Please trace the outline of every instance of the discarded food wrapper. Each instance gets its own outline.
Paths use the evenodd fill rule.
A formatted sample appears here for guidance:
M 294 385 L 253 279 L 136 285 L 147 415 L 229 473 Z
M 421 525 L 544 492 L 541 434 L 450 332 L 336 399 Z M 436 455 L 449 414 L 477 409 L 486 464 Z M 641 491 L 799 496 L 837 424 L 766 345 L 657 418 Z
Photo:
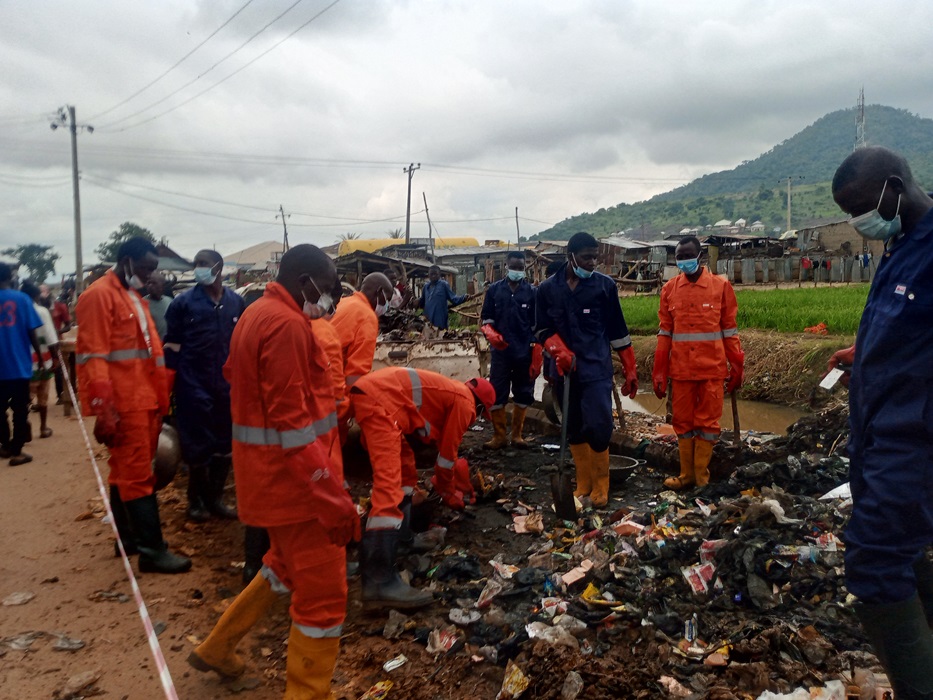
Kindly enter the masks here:
M 718 539 L 716 540 L 705 540 L 701 543 L 699 551 L 700 564 L 714 563 L 716 552 L 727 544 L 729 542 L 724 539 Z
M 460 608 L 452 608 L 449 612 L 448 617 L 450 621 L 459 626 L 467 626 L 478 621 L 481 616 L 480 612 L 477 610 L 471 610 Z
M 833 680 L 827 682 L 825 687 L 812 687 L 808 689 L 799 688 L 791 693 L 781 694 L 768 691 L 763 692 L 758 696 L 757 700 L 845 700 L 846 696 L 845 687 L 841 681 L 837 680 Z
M 483 609 L 489 606 L 494 598 L 507 588 L 505 583 L 495 578 L 489 578 L 474 607 L 479 609 Z
M 660 676 L 659 682 L 671 697 L 681 697 L 685 698 L 691 695 L 691 691 L 689 690 L 678 681 L 670 676 Z
M 485 428 L 481 425 L 474 425 L 469 428 L 472 432 L 482 432 Z
M 712 580 L 715 573 L 715 566 L 709 563 L 705 564 L 697 564 L 687 567 L 682 567 L 681 572 L 687 582 L 691 587 L 694 593 L 699 594 L 707 593 L 709 589 L 709 582 Z
M 687 619 L 684 626 L 684 637 L 688 642 L 693 642 L 697 639 L 698 633 L 698 616 L 694 613 L 691 618 Z
M 543 516 L 540 512 L 536 511 L 525 515 L 518 515 L 513 517 L 513 521 L 516 534 L 541 534 L 544 530 Z
M 584 688 L 584 684 L 581 675 L 575 671 L 569 671 L 565 679 L 561 689 L 560 700 L 576 700 Z
M 358 699 L 361 700 L 383 700 L 388 697 L 389 692 L 394 685 L 393 681 L 386 680 L 375 684 Z
M 610 597 L 601 593 L 595 584 L 590 583 L 581 595 L 582 600 L 589 605 L 612 607 L 618 609 L 624 607 L 617 601 L 609 599 Z
M 625 519 L 615 524 L 612 528 L 617 535 L 624 536 L 632 536 L 641 534 L 645 528 L 641 525 L 633 521 Z
M 426 650 L 430 654 L 436 654 L 449 651 L 456 643 L 461 636 L 455 627 L 433 629 L 429 634 Z
M 550 645 L 564 647 L 574 650 L 579 650 L 579 643 L 566 627 L 550 626 L 543 622 L 539 621 L 535 621 L 526 625 L 525 629 L 530 639 L 539 639 Z
M 385 672 L 390 672 L 404 665 L 408 661 L 407 657 L 403 654 L 399 654 L 399 655 L 387 661 L 383 664 L 383 668 Z
M 511 579 L 514 574 L 521 570 L 520 568 L 514 565 L 506 564 L 500 561 L 492 560 L 489 563 L 495 570 L 498 575 L 503 579 Z
M 383 637 L 386 639 L 398 639 L 405 630 L 410 621 L 408 617 L 401 613 L 395 610 L 390 610 L 387 622 L 383 630 Z
M 553 622 L 555 626 L 564 628 L 574 636 L 577 637 L 584 633 L 587 629 L 587 624 L 581 620 L 567 614 L 559 614 L 554 617 Z
M 495 700 L 513 700 L 520 697 L 529 686 L 529 680 L 513 660 L 509 660 L 506 669 L 501 688 Z
M 553 618 L 557 615 L 565 613 L 568 607 L 567 602 L 560 598 L 554 597 L 546 597 L 541 600 L 541 612 Z
M 851 497 L 851 490 L 850 483 L 848 482 L 833 489 L 821 496 L 819 500 L 847 499 Z

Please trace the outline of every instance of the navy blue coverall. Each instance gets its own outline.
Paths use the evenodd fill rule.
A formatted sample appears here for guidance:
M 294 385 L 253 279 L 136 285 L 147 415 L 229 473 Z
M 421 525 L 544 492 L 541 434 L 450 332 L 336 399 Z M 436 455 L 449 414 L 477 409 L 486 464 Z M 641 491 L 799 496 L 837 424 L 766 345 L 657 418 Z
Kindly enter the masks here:
M 232 449 L 232 422 L 230 410 L 230 387 L 223 375 L 223 367 L 227 359 L 233 330 L 245 307 L 244 299 L 226 287 L 219 303 L 215 304 L 203 286 L 197 285 L 174 298 L 166 313 L 167 332 L 163 340 L 167 367 L 177 371 L 174 387 L 176 401 L 176 425 L 185 461 L 190 465 L 206 464 L 214 454 L 227 455 Z
M 448 329 L 448 302 L 456 306 L 464 302 L 467 295 L 456 295 L 445 280 L 440 279 L 436 282 L 429 282 L 423 287 L 422 296 L 419 302 L 419 307 L 423 308 L 425 317 L 435 326 L 440 329 Z
M 511 389 L 515 404 L 525 408 L 534 402 L 533 392 L 534 381 L 529 377 L 534 335 L 536 289 L 525 280 L 519 282 L 514 292 L 507 277 L 492 284 L 486 292 L 481 315 L 481 325 L 491 324 L 509 345 L 505 350 L 491 349 L 490 381 L 496 392 L 494 409 L 504 407 L 508 402 Z
M 611 355 L 631 345 L 631 340 L 620 304 L 616 284 L 611 278 L 596 271 L 589 279 L 579 279 L 573 292 L 566 282 L 566 262 L 557 272 L 539 285 L 536 302 L 536 320 L 535 335 L 542 344 L 554 333 L 558 333 L 568 348 L 576 354 L 576 371 L 572 373 L 568 422 L 568 440 L 570 445 L 588 443 L 594 452 L 602 452 L 608 449 L 613 429 L 612 402 L 613 365 Z M 557 390 L 562 393 L 562 379 L 557 382 Z
M 907 233 L 893 242 L 881 259 L 860 324 L 850 385 L 850 481 L 854 501 L 853 512 L 845 534 L 846 588 L 863 602 L 874 604 L 896 603 L 910 598 L 917 590 L 913 566 L 933 540 L 933 332 L 933 208 Z

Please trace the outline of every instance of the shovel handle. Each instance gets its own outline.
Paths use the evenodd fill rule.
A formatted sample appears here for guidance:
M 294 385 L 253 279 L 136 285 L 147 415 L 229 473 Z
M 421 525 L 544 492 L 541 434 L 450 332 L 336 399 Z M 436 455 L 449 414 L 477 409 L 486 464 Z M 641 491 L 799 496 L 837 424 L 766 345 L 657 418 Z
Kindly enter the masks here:
M 570 373 L 568 372 L 563 378 L 563 390 L 561 414 L 561 436 L 558 467 L 558 473 L 562 474 L 564 469 L 567 446 L 568 424 L 569 401 L 570 395 Z
M 733 441 L 737 450 L 741 443 L 741 433 L 740 429 L 739 416 L 736 394 L 734 390 L 730 395 L 734 427 L 734 436 Z

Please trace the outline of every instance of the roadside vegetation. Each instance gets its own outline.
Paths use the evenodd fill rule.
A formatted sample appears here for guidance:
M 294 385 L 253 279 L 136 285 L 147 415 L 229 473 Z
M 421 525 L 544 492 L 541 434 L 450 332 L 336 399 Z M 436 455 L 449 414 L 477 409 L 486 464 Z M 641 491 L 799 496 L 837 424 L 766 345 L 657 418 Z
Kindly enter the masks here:
M 868 284 L 813 288 L 756 290 L 736 290 L 739 309 L 737 323 L 739 330 L 752 329 L 776 331 L 784 333 L 803 333 L 806 328 L 825 324 L 828 335 L 852 336 L 856 333 L 869 290 Z M 631 334 L 656 334 L 658 325 L 659 296 L 624 297 L 620 302 Z

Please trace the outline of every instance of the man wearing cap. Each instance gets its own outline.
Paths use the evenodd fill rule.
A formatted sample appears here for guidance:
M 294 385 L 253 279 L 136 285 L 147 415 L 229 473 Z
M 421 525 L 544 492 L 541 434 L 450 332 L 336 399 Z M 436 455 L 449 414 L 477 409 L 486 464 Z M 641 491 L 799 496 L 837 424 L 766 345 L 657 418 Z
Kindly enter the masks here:
M 407 532 L 411 509 L 411 497 L 418 480 L 413 451 L 405 438 L 410 437 L 439 446 L 432 483 L 446 505 L 459 511 L 464 508 L 463 493 L 456 489 L 454 471 L 459 446 L 465 432 L 482 410 L 488 414 L 488 408 L 495 399 L 495 393 L 488 380 L 477 378 L 464 384 L 434 372 L 402 367 L 391 367 L 375 371 L 359 379 L 350 391 L 351 410 L 361 429 L 363 445 L 368 451 L 373 468 L 372 506 L 360 548 L 360 565 L 363 600 L 369 604 L 400 608 L 416 608 L 433 601 L 431 594 L 413 589 L 401 580 L 395 568 L 395 559 L 401 534 Z
M 424 317 L 437 328 L 444 330 L 448 328 L 449 322 L 449 305 L 456 305 L 461 304 L 467 299 L 467 295 L 456 295 L 446 281 L 441 278 L 440 268 L 436 265 L 431 265 L 428 274 L 429 282 L 424 285 L 418 306 L 424 310 Z

